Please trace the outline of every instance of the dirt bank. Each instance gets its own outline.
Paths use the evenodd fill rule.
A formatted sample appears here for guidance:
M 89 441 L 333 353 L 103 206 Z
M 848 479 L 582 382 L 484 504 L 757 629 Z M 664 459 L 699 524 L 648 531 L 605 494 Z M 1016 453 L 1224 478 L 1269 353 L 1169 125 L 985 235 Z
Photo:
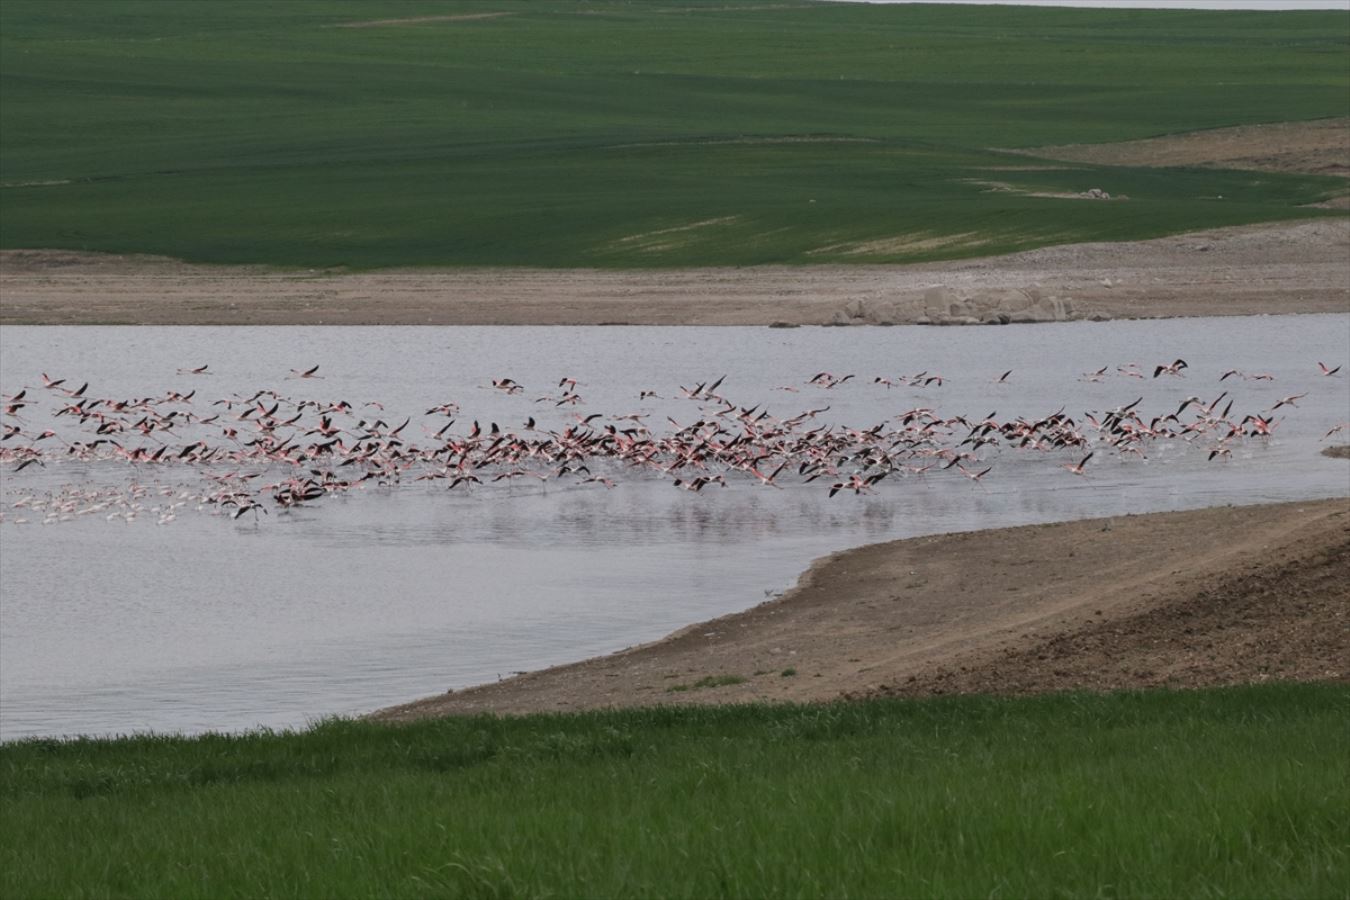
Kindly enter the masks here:
M 255 267 L 192 266 L 164 258 L 37 251 L 0 251 L 0 324 L 400 324 L 701 325 L 973 323 L 989 320 L 1040 321 L 1061 319 L 1330 312 L 1350 311 L 1350 218 L 1216 230 L 1141 242 L 1064 245 L 1002 257 L 910 266 L 841 266 L 633 271 L 497 269 L 386 271 L 371 273 L 281 272 Z
M 517 713 L 617 706 L 760 701 L 815 701 L 880 694 L 923 695 L 963 691 L 1013 693 L 1079 688 L 1100 689 L 1240 683 L 1272 678 L 1350 680 L 1350 503 L 1350 499 L 1191 511 L 954 534 L 898 541 L 851 550 L 819 560 L 785 596 L 740 614 L 701 623 L 655 643 L 385 710 L 376 716 L 391 720 L 486 711 Z

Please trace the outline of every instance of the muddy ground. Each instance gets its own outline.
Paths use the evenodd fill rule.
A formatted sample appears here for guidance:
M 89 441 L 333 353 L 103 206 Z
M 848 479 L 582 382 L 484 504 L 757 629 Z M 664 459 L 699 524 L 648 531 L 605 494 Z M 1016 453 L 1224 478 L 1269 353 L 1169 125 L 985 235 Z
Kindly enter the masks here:
M 1014 694 L 1053 690 L 1204 686 L 1267 680 L 1350 680 L 1350 498 L 1325 501 L 1131 516 L 917 538 L 857 548 L 819 560 L 786 595 L 748 611 L 691 626 L 662 641 L 385 710 L 377 716 L 392 720 L 483 711 L 518 713 L 633 706 L 761 701 L 820 701 L 878 695 L 920 696 L 960 692 Z

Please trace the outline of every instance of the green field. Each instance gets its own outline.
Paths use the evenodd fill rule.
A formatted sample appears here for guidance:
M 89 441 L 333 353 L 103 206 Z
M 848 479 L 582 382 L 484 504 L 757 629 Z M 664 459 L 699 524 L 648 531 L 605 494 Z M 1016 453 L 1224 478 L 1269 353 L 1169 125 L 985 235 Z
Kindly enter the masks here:
M 1229 125 L 1350 115 L 1350 17 L 1335 12 L 1273 13 L 893 6 L 735 0 L 464 2 L 438 0 L 5 0 L 0 6 L 0 246 L 159 253 L 204 262 L 256 262 L 294 266 L 501 265 L 644 267 L 769 263 L 896 262 L 985 254 L 1086 239 L 1136 239 L 1189 229 L 1332 213 L 1298 208 L 1344 188 L 1344 180 L 1188 169 L 1076 168 L 1047 171 L 1003 171 L 1029 161 L 988 149 L 1119 140 Z M 998 180 L 1032 191 L 1079 192 L 1096 187 L 1132 198 L 1115 204 L 987 192 L 979 181 Z M 359 28 L 333 27 L 344 22 L 483 12 L 508 15 Z
M 0 746 L 0 897 L 543 897 L 1345 897 L 1350 883 L 1350 755 L 1345 751 L 1350 685 L 1271 685 L 1220 690 L 1057 696 L 1012 700 L 974 697 L 807 706 L 662 709 L 561 716 L 449 719 L 399 727 L 336 721 L 296 735 L 27 742 Z

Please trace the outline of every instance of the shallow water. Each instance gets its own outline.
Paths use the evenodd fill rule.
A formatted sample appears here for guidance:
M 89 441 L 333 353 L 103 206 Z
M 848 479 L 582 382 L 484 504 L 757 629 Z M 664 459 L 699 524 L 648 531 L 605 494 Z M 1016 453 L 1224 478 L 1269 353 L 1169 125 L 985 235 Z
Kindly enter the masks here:
M 1291 394 L 1309 395 L 1278 411 L 1274 437 L 1241 441 L 1230 458 L 1209 462 L 1202 447 L 1160 441 L 1144 459 L 1100 456 L 1082 479 L 1059 468 L 1080 454 L 990 453 L 994 471 L 978 485 L 951 471 L 883 482 L 873 495 L 829 497 L 822 483 L 769 488 L 748 480 L 690 495 L 654 474 L 608 469 L 619 485 L 510 482 L 457 493 L 419 483 L 354 492 L 304 507 L 234 521 L 186 507 L 162 528 L 152 518 L 21 523 L 15 500 L 74 485 L 120 485 L 131 477 L 119 463 L 53 463 L 2 476 L 5 519 L 0 530 L 0 737 L 303 725 L 310 717 L 356 712 L 652 640 L 691 622 L 747 607 L 788 586 L 815 556 L 861 543 L 922 534 L 1094 516 L 1350 495 L 1350 468 L 1318 454 L 1328 429 L 1350 418 L 1350 378 L 1320 376 L 1316 364 L 1350 360 L 1350 316 L 1296 316 L 937 329 L 585 328 L 7 328 L 0 331 L 0 389 L 9 396 L 25 385 L 45 408 L 24 411 L 36 421 L 57 403 L 38 373 L 90 382 L 90 396 L 137 397 L 197 389 L 194 405 L 270 387 L 296 398 L 381 402 L 386 420 L 414 416 L 409 432 L 436 423 L 417 414 L 449 399 L 463 407 L 460 419 L 517 428 L 529 415 L 553 429 L 592 413 L 648 412 L 654 432 L 667 414 L 685 424 L 700 416 L 700 403 L 679 397 L 678 388 L 728 375 L 719 393 L 745 406 L 764 403 L 780 418 L 829 405 L 817 423 L 867 427 L 919 405 L 945 415 L 1013 417 L 1109 410 L 1137 399 L 1150 416 L 1170 412 L 1188 395 L 1211 400 L 1226 388 L 1237 413 L 1260 413 Z M 1114 366 L 1137 361 L 1146 369 L 1179 356 L 1190 363 L 1184 378 L 1133 379 L 1114 374 Z M 946 377 L 942 387 L 886 389 L 870 379 L 927 370 Z M 557 395 L 564 376 L 576 378 L 585 404 L 561 408 L 534 399 Z M 828 392 L 804 383 L 821 369 L 859 377 Z M 1271 381 L 1217 380 L 1230 367 L 1271 374 Z M 507 375 L 528 388 L 512 397 L 488 386 Z M 317 364 L 323 380 L 287 380 L 288 370 Z M 1105 365 L 1113 372 L 1097 383 L 1079 377 Z M 177 369 L 204 364 L 211 376 L 177 375 Z M 655 389 L 664 399 L 638 402 L 638 389 Z M 179 486 L 183 475 L 159 475 L 165 486 Z

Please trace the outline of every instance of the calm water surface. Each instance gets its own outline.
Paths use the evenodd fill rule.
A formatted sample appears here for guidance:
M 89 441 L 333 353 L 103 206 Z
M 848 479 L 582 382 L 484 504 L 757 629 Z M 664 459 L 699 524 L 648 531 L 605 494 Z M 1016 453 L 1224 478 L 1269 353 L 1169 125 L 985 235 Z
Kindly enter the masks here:
M 233 521 L 186 508 L 166 526 L 90 517 L 50 525 L 18 523 L 13 501 L 71 484 L 115 484 L 129 477 L 117 464 L 55 464 L 5 474 L 0 484 L 7 516 L 0 531 L 0 737 L 300 726 L 314 717 L 362 711 L 652 640 L 693 621 L 745 608 L 788 586 L 815 556 L 862 543 L 921 534 L 1117 514 L 1350 495 L 1350 467 L 1319 455 L 1327 429 L 1350 418 L 1350 379 L 1320 377 L 1315 363 L 1350 361 L 1350 316 L 1294 316 L 939 329 L 583 328 L 6 328 L 0 331 L 0 385 L 7 396 L 26 386 L 51 407 L 39 373 L 91 382 L 90 395 L 136 397 L 197 388 L 196 404 L 270 387 L 296 398 L 380 402 L 391 421 L 453 399 L 472 418 L 518 429 L 528 415 L 554 429 L 590 413 L 650 413 L 653 431 L 667 414 L 686 424 L 701 413 L 677 388 L 727 375 L 720 393 L 745 406 L 764 403 L 780 418 L 829 405 L 819 423 L 868 427 L 915 406 L 935 407 L 941 416 L 1043 416 L 1064 406 L 1072 415 L 1118 407 L 1141 397 L 1148 415 L 1169 413 L 1188 395 L 1210 400 L 1227 388 L 1238 412 L 1262 412 L 1287 395 L 1309 395 L 1286 408 L 1273 438 L 1238 444 L 1231 459 L 1210 463 L 1200 448 L 1162 441 L 1145 460 L 1102 456 L 1083 479 L 1058 468 L 1079 454 L 990 454 L 995 470 L 979 485 L 950 472 L 882 483 L 876 495 L 828 497 L 820 482 L 777 490 L 750 482 L 690 495 L 654 475 L 613 470 L 619 486 L 516 482 L 455 493 L 423 484 L 362 491 L 270 516 Z M 1186 378 L 1080 380 L 1081 373 L 1136 361 L 1146 368 L 1181 357 L 1190 362 Z M 926 370 L 944 375 L 942 387 L 885 389 L 871 378 Z M 577 378 L 585 404 L 563 410 L 534 399 L 557 394 L 562 377 Z M 821 369 L 858 378 L 830 392 L 804 384 Z M 488 385 L 505 376 L 525 384 L 526 393 L 510 397 Z M 1271 374 L 1269 381 L 1218 380 L 1230 368 Z M 288 370 L 317 364 L 324 380 L 286 381 Z M 177 369 L 206 363 L 212 376 L 178 376 Z M 638 402 L 639 389 L 654 389 L 663 399 Z

